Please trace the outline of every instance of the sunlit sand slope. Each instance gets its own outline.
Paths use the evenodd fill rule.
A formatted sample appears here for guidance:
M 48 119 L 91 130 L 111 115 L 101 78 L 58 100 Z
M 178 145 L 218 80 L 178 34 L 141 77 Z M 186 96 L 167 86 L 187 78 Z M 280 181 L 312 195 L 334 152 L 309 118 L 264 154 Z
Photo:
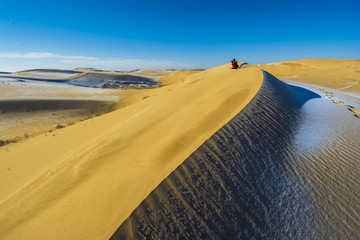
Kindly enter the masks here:
M 359 198 L 360 174 L 360 121 L 345 108 L 335 104 L 318 94 L 303 88 L 287 85 L 265 72 L 264 82 L 258 94 L 242 111 L 201 146 L 152 192 L 111 237 L 111 239 L 339 239 L 357 239 L 360 235 L 360 202 Z
M 356 59 L 305 59 L 303 60 L 297 60 L 274 63 L 264 64 L 258 65 L 263 69 L 269 72 L 279 78 L 303 81 L 309 83 L 320 85 L 334 89 L 339 89 L 352 92 L 360 92 L 360 60 Z
M 192 74 L 185 78 L 161 88 L 152 90 L 152 95 L 138 102 L 131 104 L 111 113 L 58 130 L 52 135 L 41 135 L 17 144 L 11 144 L 0 148 L 0 227 L 0 239 L 104 239 L 112 235 L 118 227 L 159 183 L 167 176 L 206 140 L 241 111 L 256 94 L 262 85 L 263 75 L 260 69 L 255 68 L 240 70 L 231 70 L 228 64 L 198 73 Z

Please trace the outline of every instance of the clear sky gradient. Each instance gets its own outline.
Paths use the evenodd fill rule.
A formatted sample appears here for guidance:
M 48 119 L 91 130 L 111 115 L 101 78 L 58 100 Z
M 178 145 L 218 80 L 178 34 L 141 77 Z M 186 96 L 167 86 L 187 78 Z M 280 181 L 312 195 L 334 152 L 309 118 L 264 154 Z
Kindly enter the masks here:
M 360 59 L 360 0 L 327 1 L 307 0 L 299 1 L 281 0 L 245 1 L 181 0 L 129 1 L 116 0 L 58 1 L 0 0 L 0 71 L 11 71 L 34 68 L 58 68 L 69 69 L 77 67 L 89 67 L 122 70 L 139 68 L 146 69 L 179 68 L 206 68 L 227 63 L 233 58 L 255 64 L 307 58 L 341 58 Z

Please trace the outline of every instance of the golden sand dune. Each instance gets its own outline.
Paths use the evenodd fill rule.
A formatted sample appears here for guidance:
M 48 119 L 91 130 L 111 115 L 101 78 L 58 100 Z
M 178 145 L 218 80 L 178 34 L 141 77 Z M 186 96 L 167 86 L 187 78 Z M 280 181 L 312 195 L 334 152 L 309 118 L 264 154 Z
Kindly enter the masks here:
M 150 76 L 165 76 L 171 73 L 173 71 L 161 70 L 141 70 L 143 71 L 134 72 L 137 74 L 145 75 Z
M 113 235 L 113 239 L 136 238 L 186 237 L 190 239 L 211 237 L 289 239 L 335 238 L 352 239 L 359 234 L 358 179 L 359 171 L 359 135 L 358 110 L 338 100 L 325 97 L 305 89 L 285 84 L 256 66 L 246 65 L 244 69 L 234 70 L 227 64 L 207 70 L 148 71 L 127 73 L 111 72 L 94 69 L 77 69 L 79 75 L 65 76 L 73 73 L 61 73 L 64 81 L 79 78 L 92 84 L 100 76 L 136 75 L 153 77 L 166 76 L 159 80 L 162 87 L 146 89 L 130 89 L 116 93 L 121 99 L 114 107 L 116 111 L 60 129 L 0 148 L 0 239 L 106 239 Z M 265 69 L 279 77 L 356 92 L 359 60 L 313 60 L 309 59 L 261 65 Z
M 332 102 L 317 93 L 301 87 L 289 85 L 264 72 L 263 84 L 259 92 L 243 110 L 195 151 L 155 189 L 144 200 L 120 226 L 110 239 L 114 240 L 137 239 L 357 239 L 360 234 L 359 174 L 360 154 L 360 121 L 351 114 L 347 109 Z
M 11 144 L 0 149 L 0 190 L 0 239 L 103 239 L 111 236 L 121 222 L 125 220 L 149 193 L 167 176 L 206 140 L 241 111 L 256 94 L 261 86 L 263 78 L 262 70 L 255 68 L 232 70 L 228 64 L 201 72 L 186 74 L 174 80 L 165 79 L 167 86 L 149 90 L 151 94 L 141 99 L 137 98 L 113 112 L 58 130 L 52 135 L 41 135 L 17 144 Z M 172 73 L 174 78 L 182 74 Z
M 360 92 L 360 59 L 305 59 L 303 60 L 297 60 L 272 63 L 257 65 L 269 72 L 278 78 L 300 81 L 332 88 L 351 92 Z M 248 67 L 253 65 L 249 65 Z
M 319 90 L 325 93 L 327 98 L 331 99 L 336 104 L 342 105 L 355 114 L 353 115 L 359 118 L 359 114 L 355 112 L 360 110 L 360 99 L 359 95 L 360 91 L 360 59 L 304 59 L 302 60 L 297 60 L 256 65 L 282 79 L 287 79 L 296 83 L 305 83 L 309 86 Z M 333 93 L 342 98 L 342 102 L 338 99 L 333 99 Z M 245 67 L 250 67 L 254 65 L 248 65 Z

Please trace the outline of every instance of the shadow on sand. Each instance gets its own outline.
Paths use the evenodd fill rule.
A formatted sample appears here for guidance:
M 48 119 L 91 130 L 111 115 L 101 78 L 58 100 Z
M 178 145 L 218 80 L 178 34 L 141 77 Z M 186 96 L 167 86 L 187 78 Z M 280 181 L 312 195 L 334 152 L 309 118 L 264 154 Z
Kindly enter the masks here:
M 317 124 L 325 125 L 332 119 L 317 113 L 323 109 L 316 101 L 306 103 L 321 96 L 304 88 L 288 85 L 264 71 L 264 82 L 259 92 L 241 112 L 205 142 L 161 183 L 133 212 L 119 227 L 110 239 L 331 239 L 357 239 L 359 235 L 359 206 L 357 194 L 359 157 L 358 137 L 350 134 L 358 131 L 357 119 L 351 117 L 345 128 L 356 126 L 349 133 L 349 139 L 342 139 L 345 135 L 340 131 L 336 145 L 342 142 L 349 143 L 355 140 L 352 147 L 342 149 L 341 144 L 339 148 L 330 145 L 320 148 L 320 153 L 299 154 L 297 137 L 301 129 L 312 136 L 318 134 L 318 128 L 312 129 L 303 123 L 320 115 L 320 119 Z M 308 116 L 304 108 L 309 106 L 314 108 L 313 115 Z M 334 125 L 329 125 L 329 133 L 334 134 Z M 338 119 L 334 124 L 339 125 Z
M 201 146 L 158 186 L 121 225 L 110 239 L 296 239 L 312 239 L 312 234 L 306 226 L 307 222 L 312 222 L 311 206 L 306 208 L 303 203 L 307 202 L 306 187 L 294 177 L 291 167 L 291 162 L 294 158 L 291 154 L 295 134 L 301 121 L 299 117 L 300 107 L 298 101 L 302 104 L 316 96 L 300 88 L 291 88 L 268 73 L 264 71 L 264 83 L 257 95 L 236 117 L 223 127 Z M 295 99 L 293 91 L 301 91 Z
M 300 107 L 306 103 L 308 101 L 312 99 L 319 98 L 321 98 L 322 97 L 318 94 L 314 92 L 304 88 L 297 86 L 292 85 L 288 85 L 288 86 L 292 92 L 297 102 Z

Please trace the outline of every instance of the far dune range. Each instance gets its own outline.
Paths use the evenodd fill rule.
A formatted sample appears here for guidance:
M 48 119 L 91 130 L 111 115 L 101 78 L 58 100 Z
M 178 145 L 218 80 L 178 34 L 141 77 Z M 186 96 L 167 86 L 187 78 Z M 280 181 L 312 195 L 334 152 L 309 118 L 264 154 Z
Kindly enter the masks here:
M 27 138 L 35 136 L 42 133 L 52 132 L 56 129 L 71 125 L 77 122 L 107 113 L 114 110 L 114 105 L 128 93 L 124 94 L 114 89 L 154 87 L 158 84 L 157 79 L 160 76 L 151 76 L 122 72 L 115 72 L 92 69 L 60 70 L 54 69 L 35 69 L 12 73 L 0 74 L 0 89 L 1 93 L 0 98 L 0 130 L 1 134 L 0 139 L 0 145 L 21 140 Z
M 350 92 L 360 93 L 360 59 L 305 59 L 301 60 L 297 60 L 255 65 L 281 79 L 288 79 L 313 84 L 328 87 L 334 90 L 340 90 Z
M 112 102 L 107 107 L 98 105 L 103 115 L 35 136 L 19 142 L 0 147 L 0 213 L 0 239 L 143 239 L 180 238 L 188 239 L 205 238 L 262 238 L 281 239 L 290 238 L 307 239 L 324 237 L 329 238 L 353 238 L 359 235 L 359 170 L 360 139 L 356 133 L 360 130 L 360 119 L 356 117 L 358 112 L 356 85 L 358 60 L 318 60 L 301 60 L 302 67 L 280 63 L 256 66 L 247 64 L 241 69 L 231 70 L 229 64 L 206 70 L 151 71 L 119 73 L 93 69 L 81 69 L 53 72 L 51 77 L 60 81 L 88 76 L 129 74 L 150 77 L 157 84 L 123 90 L 61 86 L 61 91 L 50 85 L 42 86 L 44 96 L 47 88 L 58 94 L 66 89 L 81 101 Z M 26 72 L 12 75 L 26 74 L 27 81 L 41 82 L 49 73 Z M 352 93 L 342 102 L 341 87 Z M 282 79 L 296 78 L 296 82 L 282 82 L 267 71 Z M 9 89 L 7 100 L 11 99 L 11 85 L 2 85 Z M 10 111 L 17 112 L 15 105 L 7 104 Z M 54 97 L 54 104 L 60 104 L 59 97 Z M 95 76 L 89 82 L 99 84 Z M 34 106 L 40 104 L 29 100 L 25 100 Z M 89 104 L 79 107 L 89 111 Z M 77 101 L 67 105 L 76 108 Z M 302 85 L 302 76 L 306 84 Z M 21 86 L 24 91 L 28 86 Z

